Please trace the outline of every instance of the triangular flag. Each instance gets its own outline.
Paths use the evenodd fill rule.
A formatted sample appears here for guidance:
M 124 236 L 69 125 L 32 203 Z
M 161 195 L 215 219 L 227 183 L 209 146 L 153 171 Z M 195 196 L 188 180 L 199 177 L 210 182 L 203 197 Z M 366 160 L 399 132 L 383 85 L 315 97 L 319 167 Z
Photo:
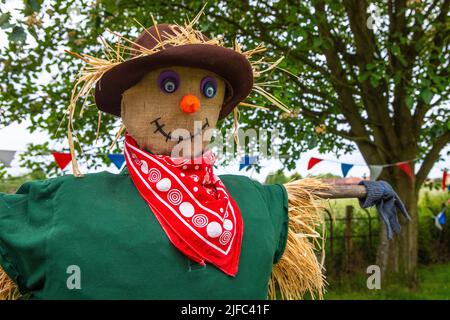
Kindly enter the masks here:
M 396 166 L 400 168 L 403 171 L 412 179 L 413 179 L 414 175 L 413 173 L 410 165 L 409 162 L 399 162 L 401 163 L 396 163 Z
M 446 191 L 445 190 L 446 188 L 446 184 L 447 176 L 448 174 L 446 170 L 444 170 L 442 180 L 442 190 Z M 1 159 L 1 153 L 0 155 L 0 161 Z
M 257 161 L 258 157 L 256 156 L 251 156 L 245 155 L 245 156 L 241 158 L 241 160 L 239 164 L 239 171 L 253 164 Z
M 16 152 L 17 151 L 5 150 L 0 150 L 0 162 L 4 164 L 8 167 L 9 167 L 13 159 Z
M 445 213 L 446 209 L 444 208 L 439 214 L 434 217 L 435 226 L 440 230 L 441 230 L 442 232 L 443 228 L 442 226 L 446 223 L 446 217 Z
M 349 171 L 353 166 L 353 164 L 350 164 L 342 163 L 341 166 L 342 173 L 344 178 L 346 177 Z
M 54 156 L 55 161 L 59 167 L 63 170 L 65 169 L 72 159 L 72 157 L 70 153 L 66 153 L 52 152 L 53 158 Z
M 435 227 L 442 231 L 443 229 L 442 225 L 440 224 L 437 217 L 435 217 L 434 220 Z
M 381 165 L 369 165 L 370 175 L 370 180 L 377 180 L 381 173 L 383 169 L 383 166 Z
M 446 214 L 445 210 L 444 210 L 440 212 L 437 217 L 438 221 L 441 225 L 444 225 L 446 222 Z
M 124 162 L 125 162 L 125 158 L 123 154 L 108 154 L 108 157 L 111 161 L 119 170 L 121 169 Z
M 317 163 L 321 162 L 324 159 L 314 158 L 316 157 L 311 157 L 308 163 L 307 171 L 308 170 L 309 170 L 314 167 Z

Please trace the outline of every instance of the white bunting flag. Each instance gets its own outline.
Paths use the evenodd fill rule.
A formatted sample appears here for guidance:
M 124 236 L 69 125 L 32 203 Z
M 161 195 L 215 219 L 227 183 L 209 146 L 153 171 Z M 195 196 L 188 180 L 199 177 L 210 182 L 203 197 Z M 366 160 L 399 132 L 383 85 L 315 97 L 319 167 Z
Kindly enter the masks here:
M 9 167 L 15 155 L 16 151 L 6 150 L 0 150 L 0 162 L 4 164 Z
M 377 179 L 380 175 L 383 169 L 383 165 L 369 165 L 370 173 L 370 180 L 377 180 Z

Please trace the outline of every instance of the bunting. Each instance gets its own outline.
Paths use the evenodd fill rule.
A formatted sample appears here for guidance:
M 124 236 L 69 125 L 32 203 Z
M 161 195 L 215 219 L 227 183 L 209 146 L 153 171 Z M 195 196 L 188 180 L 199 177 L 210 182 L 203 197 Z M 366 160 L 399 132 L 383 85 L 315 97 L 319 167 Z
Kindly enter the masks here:
M 396 163 L 396 166 L 404 172 L 412 179 L 414 178 L 414 173 L 413 175 L 412 169 L 409 163 L 410 162 L 402 162 L 400 163 Z
M 122 167 L 125 161 L 125 159 L 124 154 L 108 154 L 108 157 L 111 161 L 116 167 L 116 168 L 120 170 Z
M 438 229 L 442 231 L 443 230 L 443 226 L 446 222 L 446 207 L 445 207 L 432 219 L 434 219 L 435 225 Z
M 370 175 L 370 180 L 374 180 L 373 181 L 377 180 L 379 176 L 380 176 L 383 169 L 383 166 L 381 165 L 369 165 Z
M 345 178 L 350 170 L 353 166 L 352 164 L 342 163 L 341 166 L 342 173 L 344 178 Z
M 12 161 L 15 155 L 16 151 L 8 150 L 0 150 L 0 162 L 7 166 L 8 167 L 10 167 Z
M 316 157 L 311 157 L 308 163 L 308 165 L 307 170 L 308 170 L 312 169 L 315 165 L 323 160 L 324 159 L 314 158 Z
M 67 165 L 71 162 L 72 158 L 71 154 L 69 153 L 52 152 L 53 158 L 54 156 L 55 161 L 59 167 L 63 170 L 67 167 Z
M 58 152 L 50 152 L 49 156 L 53 156 L 54 160 L 58 167 L 62 170 L 66 169 L 66 168 L 71 161 L 72 157 L 70 153 L 66 152 Z M 18 151 L 16 150 L 0 150 L 0 163 L 4 164 L 7 167 L 11 167 L 11 163 Z M 125 162 L 125 156 L 121 153 L 119 154 L 108 154 L 107 157 L 109 158 L 116 168 L 120 170 Z M 250 159 L 251 163 L 253 160 L 253 156 Z
M 396 166 L 408 175 L 412 180 L 414 177 L 414 173 L 410 163 L 415 161 L 415 159 L 412 160 L 399 162 L 390 164 L 368 165 L 370 172 L 370 180 L 377 180 L 382 172 L 383 168 L 388 167 Z M 314 157 L 311 157 L 308 162 L 307 169 L 308 170 L 312 169 L 317 163 L 324 161 L 336 163 L 340 163 L 342 174 L 344 178 L 348 175 L 349 171 L 355 166 L 361 166 L 363 165 L 355 164 L 343 163 L 338 161 L 332 160 L 327 160 Z
M 396 163 L 388 164 L 367 165 L 370 172 L 370 180 L 377 180 L 385 167 L 389 167 L 396 166 L 406 174 L 413 180 L 414 178 L 414 173 L 411 164 L 415 159 L 407 161 L 404 161 Z M 348 175 L 349 171 L 355 166 L 363 166 L 359 164 L 344 163 L 333 160 L 328 160 L 315 157 L 311 157 L 308 162 L 307 166 L 307 170 L 310 170 L 319 163 L 323 161 L 339 163 L 341 167 L 341 171 L 344 178 Z M 63 171 L 72 160 L 70 153 L 58 152 L 52 152 L 55 162 Z M 0 150 L 0 162 L 9 167 L 17 152 L 13 150 Z M 254 164 L 258 161 L 258 156 L 244 155 L 239 162 L 239 171 L 240 171 Z M 107 154 L 108 157 L 117 169 L 121 169 L 125 162 L 125 158 L 123 154 Z M 444 169 L 442 179 L 442 190 L 446 190 L 449 185 L 447 181 L 450 176 L 447 170 Z
M 245 156 L 241 158 L 241 160 L 239 164 L 239 171 L 240 171 L 245 168 L 251 165 L 252 165 L 257 162 L 258 158 L 257 156 L 251 156 L 245 155 Z
M 442 184 L 442 190 L 444 190 L 445 192 L 446 186 L 446 182 L 448 174 L 447 170 L 445 170 L 443 171 Z

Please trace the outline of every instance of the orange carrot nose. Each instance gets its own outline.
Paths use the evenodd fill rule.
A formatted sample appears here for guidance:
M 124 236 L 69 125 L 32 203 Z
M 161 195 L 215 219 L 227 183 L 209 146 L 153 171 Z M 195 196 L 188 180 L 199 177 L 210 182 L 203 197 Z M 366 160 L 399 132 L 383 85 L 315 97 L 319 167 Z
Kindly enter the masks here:
M 200 106 L 200 102 L 198 98 L 195 96 L 191 94 L 186 94 L 188 95 L 184 95 L 180 101 L 179 105 L 181 110 L 185 113 L 193 113 L 199 110 Z

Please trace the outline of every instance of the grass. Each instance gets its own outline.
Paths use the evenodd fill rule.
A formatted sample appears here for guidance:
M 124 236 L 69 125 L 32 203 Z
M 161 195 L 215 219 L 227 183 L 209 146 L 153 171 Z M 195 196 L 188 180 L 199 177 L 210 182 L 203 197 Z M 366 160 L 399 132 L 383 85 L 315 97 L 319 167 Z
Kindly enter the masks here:
M 386 300 L 415 300 L 419 299 L 438 300 L 450 300 L 450 264 L 439 264 L 441 265 L 419 266 L 419 285 L 417 289 L 409 289 L 399 285 L 394 284 L 383 287 L 379 290 L 368 290 L 366 284 L 367 275 L 363 274 L 353 274 L 347 278 L 341 278 L 334 282 L 333 279 L 328 279 L 329 283 L 328 290 L 324 298 L 328 300 Z
M 22 176 L 18 177 L 15 177 L 3 180 L 0 180 L 0 192 L 5 193 L 15 193 L 20 186 L 27 181 L 32 180 L 32 178 L 28 176 Z

